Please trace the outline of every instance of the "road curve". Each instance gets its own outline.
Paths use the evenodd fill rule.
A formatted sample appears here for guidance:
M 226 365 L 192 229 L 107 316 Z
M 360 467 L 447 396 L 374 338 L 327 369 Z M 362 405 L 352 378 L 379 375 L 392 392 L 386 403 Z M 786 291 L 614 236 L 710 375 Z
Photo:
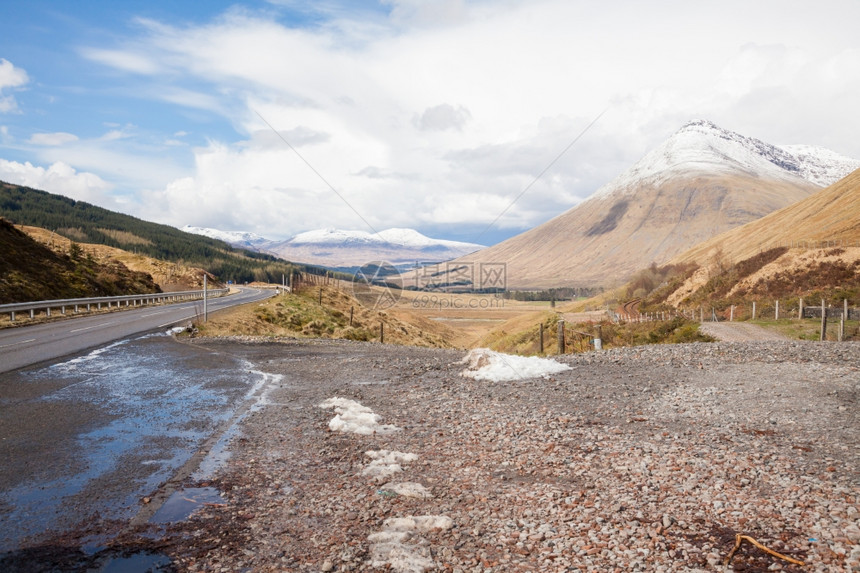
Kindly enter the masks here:
M 95 347 L 135 334 L 161 328 L 167 328 L 196 317 L 202 310 L 202 301 L 183 301 L 172 304 L 146 307 L 104 314 L 85 316 L 54 322 L 0 330 L 0 374 L 44 361 L 54 359 Z M 273 295 L 273 291 L 253 288 L 240 288 L 240 293 L 208 300 L 208 311 L 212 312 L 238 305 L 265 299 Z

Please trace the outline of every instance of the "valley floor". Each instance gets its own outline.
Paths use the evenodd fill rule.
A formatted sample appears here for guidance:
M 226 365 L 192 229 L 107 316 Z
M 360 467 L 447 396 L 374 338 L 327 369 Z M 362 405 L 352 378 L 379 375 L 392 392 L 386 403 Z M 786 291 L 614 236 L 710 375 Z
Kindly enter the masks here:
M 809 564 L 801 568 L 744 544 L 732 562 L 735 571 L 860 571 L 860 344 L 790 342 L 726 343 L 640 347 L 559 357 L 573 368 L 545 379 L 490 383 L 460 377 L 462 352 L 335 341 L 200 340 L 196 344 L 251 361 L 256 369 L 283 376 L 270 388 L 263 406 L 249 415 L 233 445 L 233 456 L 211 484 L 222 490 L 224 503 L 205 506 L 192 517 L 156 534 L 144 527 L 117 540 L 127 548 L 150 548 L 168 555 L 177 571 L 421 571 L 425 566 L 444 571 L 720 571 L 738 533 L 751 536 L 773 550 Z M 400 428 L 368 435 L 331 431 L 334 410 L 318 406 L 335 397 L 352 400 L 380 415 L 379 423 Z M 392 467 L 366 453 L 384 451 L 415 455 L 390 455 L 403 471 L 376 478 Z

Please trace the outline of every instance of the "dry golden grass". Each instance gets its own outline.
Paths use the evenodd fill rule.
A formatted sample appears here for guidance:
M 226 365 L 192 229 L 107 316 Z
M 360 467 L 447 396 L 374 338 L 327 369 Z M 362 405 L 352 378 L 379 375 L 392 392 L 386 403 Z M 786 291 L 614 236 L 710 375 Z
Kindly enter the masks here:
M 704 267 L 719 258 L 735 262 L 749 258 L 766 249 L 787 244 L 805 248 L 803 242 L 826 241 L 852 243 L 860 242 L 860 169 L 843 179 L 805 199 L 770 214 L 762 218 L 717 236 L 675 257 L 670 263 L 694 262 Z
M 849 263 L 860 260 L 860 169 L 843 179 L 805 199 L 750 223 L 722 234 L 697 246 L 673 259 L 670 264 L 696 262 L 701 267 L 666 301 L 675 307 L 705 284 L 721 268 L 757 255 L 763 250 L 782 245 L 791 247 L 788 252 L 739 283 L 730 294 L 780 273 L 801 269 L 811 261 L 841 261 Z M 836 248 L 819 248 L 820 242 L 828 242 Z
M 113 229 L 99 228 L 98 231 L 120 243 L 134 245 L 152 245 L 153 243 L 149 240 L 138 236 L 126 231 L 122 231 Z
M 98 261 L 114 260 L 122 263 L 131 270 L 149 273 L 164 292 L 171 292 L 200 289 L 203 285 L 203 269 L 184 266 L 115 248 L 110 246 L 84 243 L 78 243 L 85 255 L 89 255 Z M 19 228 L 35 240 L 47 246 L 56 252 L 63 253 L 69 252 L 72 241 L 63 236 L 38 227 L 20 226 Z M 210 274 L 209 286 L 214 287 L 219 285 Z
M 384 326 L 384 343 L 443 348 L 457 347 L 452 343 L 456 333 L 448 327 L 402 309 L 375 310 L 364 306 L 353 296 L 350 290 L 340 287 L 345 284 L 333 281 L 330 285 L 305 287 L 297 293 L 284 293 L 262 302 L 246 305 L 212 316 L 207 324 L 201 326 L 201 333 L 208 336 L 250 335 L 277 338 L 281 337 L 298 338 L 323 338 L 378 341 L 380 337 L 380 326 Z M 322 304 L 318 301 L 322 290 Z

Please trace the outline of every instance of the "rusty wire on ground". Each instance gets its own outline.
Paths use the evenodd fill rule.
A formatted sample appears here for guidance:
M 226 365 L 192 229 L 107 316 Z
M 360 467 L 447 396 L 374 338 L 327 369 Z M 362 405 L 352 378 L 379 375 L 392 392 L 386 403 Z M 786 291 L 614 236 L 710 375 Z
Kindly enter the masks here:
M 792 558 L 779 553 L 768 548 L 749 536 L 740 534 L 736 534 L 736 543 L 731 551 L 725 561 L 725 566 L 728 566 L 744 540 L 745 540 L 752 544 L 758 548 L 773 556 L 799 566 L 805 566 L 804 562 Z

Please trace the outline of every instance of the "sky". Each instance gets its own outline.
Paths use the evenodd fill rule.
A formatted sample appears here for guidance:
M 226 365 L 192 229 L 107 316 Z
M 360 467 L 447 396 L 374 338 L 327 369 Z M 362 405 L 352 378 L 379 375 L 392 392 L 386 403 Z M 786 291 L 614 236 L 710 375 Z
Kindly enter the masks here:
M 392 227 L 414 228 L 432 237 L 492 244 L 533 227 L 577 205 L 692 119 L 708 119 L 725 128 L 772 143 L 818 145 L 860 159 L 860 37 L 856 33 L 860 4 L 855 1 L 707 1 L 447 0 L 186 2 L 149 1 L 5 2 L 0 20 L 0 179 L 60 194 L 156 222 L 252 232 L 276 240 L 321 227 L 377 232 Z

